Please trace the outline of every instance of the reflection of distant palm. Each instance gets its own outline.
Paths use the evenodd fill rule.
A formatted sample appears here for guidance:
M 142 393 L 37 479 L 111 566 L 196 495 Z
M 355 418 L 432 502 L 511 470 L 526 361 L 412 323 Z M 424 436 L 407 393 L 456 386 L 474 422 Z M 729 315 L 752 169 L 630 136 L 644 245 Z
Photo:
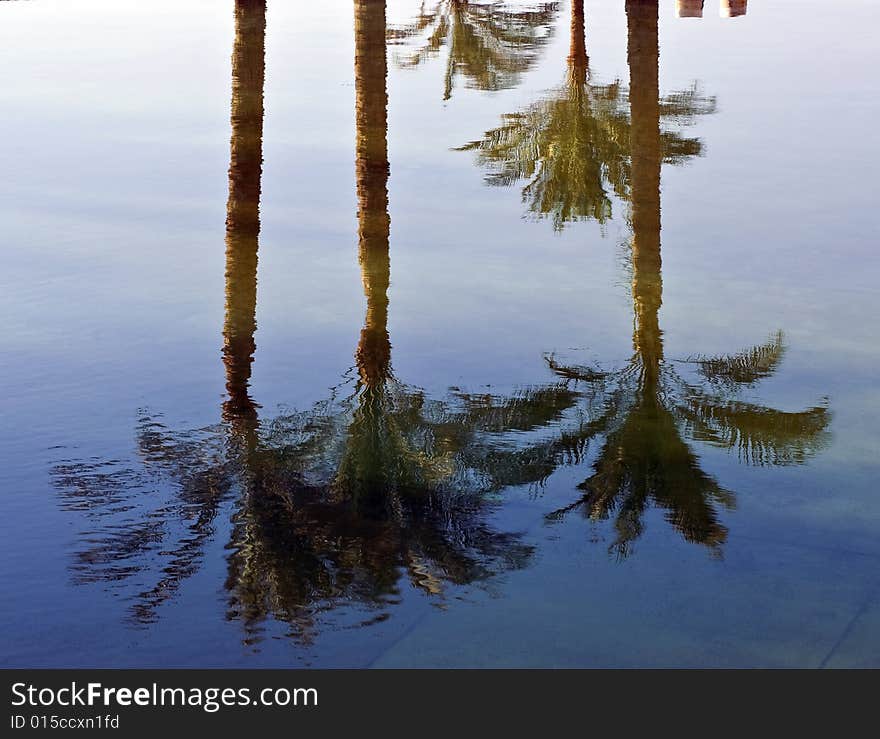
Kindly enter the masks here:
M 625 88 L 618 82 L 606 85 L 593 84 L 590 80 L 589 64 L 585 46 L 583 0 L 572 0 L 571 42 L 566 83 L 523 111 L 505 116 L 504 124 L 461 149 L 476 151 L 480 163 L 490 170 L 488 184 L 509 186 L 520 180 L 526 181 L 522 194 L 529 211 L 537 217 L 551 217 L 555 228 L 560 229 L 568 222 L 589 219 L 603 223 L 611 217 L 611 191 L 620 199 L 628 199 L 630 186 L 631 128 Z M 686 123 L 696 115 L 714 111 L 714 99 L 702 97 L 695 88 L 666 96 L 660 103 L 662 117 L 680 124 Z M 672 131 L 662 131 L 661 140 L 664 161 L 676 163 L 701 151 L 700 140 L 686 138 Z
M 447 64 L 444 82 L 444 100 L 451 97 L 456 75 L 463 75 L 472 87 L 483 90 L 498 90 L 516 86 L 520 76 L 535 62 L 539 50 L 549 39 L 553 20 L 558 4 L 554 2 L 543 3 L 527 9 L 517 9 L 497 0 L 471 1 L 465 0 L 438 0 L 430 11 L 423 5 L 414 24 L 388 30 L 388 37 L 393 41 L 403 41 L 414 37 L 419 39 L 421 44 L 416 51 L 399 55 L 399 64 L 404 67 L 414 67 L 439 54 L 443 47 L 448 48 Z
M 700 468 L 698 459 L 682 438 L 682 432 L 699 441 L 739 451 L 741 461 L 753 464 L 801 464 L 824 444 L 830 414 L 824 405 L 789 413 L 737 400 L 736 391 L 774 373 L 783 355 L 782 334 L 777 334 L 766 344 L 731 357 L 701 357 L 690 360 L 706 382 L 703 386 L 686 380 L 665 361 L 658 316 L 662 293 L 660 246 L 660 171 L 663 158 L 658 81 L 657 0 L 628 0 L 632 170 L 632 289 L 635 309 L 634 356 L 624 369 L 609 376 L 575 367 L 564 367 L 551 360 L 551 367 L 567 379 L 581 377 L 590 384 L 600 382 L 606 390 L 606 413 L 601 422 L 605 440 L 591 475 L 581 486 L 585 495 L 576 503 L 551 515 L 555 519 L 576 508 L 593 519 L 615 518 L 616 537 L 613 547 L 619 556 L 625 556 L 642 532 L 644 512 L 652 503 L 664 511 L 667 519 L 687 539 L 719 551 L 727 532 L 719 520 L 718 506 L 733 507 L 734 497 Z

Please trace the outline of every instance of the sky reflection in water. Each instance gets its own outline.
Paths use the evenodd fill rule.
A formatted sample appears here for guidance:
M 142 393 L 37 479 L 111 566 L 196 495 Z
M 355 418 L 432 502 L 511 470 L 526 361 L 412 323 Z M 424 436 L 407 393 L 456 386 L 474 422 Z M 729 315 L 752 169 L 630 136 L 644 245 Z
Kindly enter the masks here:
M 15 504 L 25 522 L 51 502 L 76 532 L 38 560 L 68 570 L 44 586 L 86 596 L 90 609 L 107 609 L 104 651 L 68 643 L 58 664 L 178 663 L 183 664 L 276 664 L 293 659 L 313 664 L 816 664 L 847 653 L 847 641 L 877 634 L 876 505 L 866 483 L 873 460 L 848 460 L 834 449 L 858 430 L 858 419 L 830 369 L 812 363 L 805 325 L 742 303 L 698 319 L 699 302 L 731 280 L 747 284 L 728 248 L 710 273 L 699 245 L 697 265 L 663 284 L 661 265 L 661 209 L 724 211 L 690 191 L 685 170 L 706 158 L 710 123 L 726 113 L 708 78 L 662 92 L 660 9 L 656 2 L 621 2 L 624 74 L 604 77 L 591 52 L 591 5 L 438 2 L 398 21 L 382 0 L 354 0 L 354 238 L 338 225 L 344 205 L 324 205 L 325 226 L 297 205 L 290 221 L 274 206 L 287 185 L 272 168 L 273 131 L 290 150 L 290 125 L 306 146 L 311 130 L 267 90 L 274 5 L 240 0 L 235 5 L 221 363 L 225 385 L 217 422 L 189 423 L 212 413 L 191 404 L 199 373 L 169 390 L 174 366 L 162 370 L 166 392 L 138 391 L 134 406 L 110 392 L 108 403 L 126 418 L 135 408 L 133 451 L 119 446 L 119 423 L 90 427 L 75 409 L 61 435 L 49 427 L 24 439 L 47 447 L 51 498 Z M 492 106 L 492 116 L 465 109 L 464 122 L 482 126 L 456 142 L 427 130 L 416 149 L 393 119 L 396 81 L 419 85 L 423 101 L 401 98 L 399 121 L 433 99 L 448 119 L 461 90 Z M 365 305 L 348 366 L 334 372 L 310 358 L 322 350 L 338 356 L 357 276 L 349 267 L 315 288 L 341 259 L 358 266 Z M 345 150 L 316 130 L 313 170 L 335 196 Z M 479 333 L 455 328 L 482 291 L 486 301 L 473 315 L 506 346 L 479 345 Z M 709 628 L 723 589 L 736 594 L 741 617 L 722 618 L 720 643 Z M 597 268 L 586 303 L 560 274 L 591 263 Z M 268 243 L 299 238 L 305 244 L 293 261 L 265 263 Z M 560 83 L 507 98 L 543 62 Z M 393 188 L 399 169 L 404 183 L 435 179 L 427 205 Z M 180 648 L 193 634 L 180 625 L 198 613 L 212 621 L 200 646 Z M 17 665 L 43 661 L 26 627 L 12 660 Z M 621 610 L 652 612 L 620 647 Z M 396 286 L 416 276 L 422 254 L 425 272 L 446 280 L 445 297 L 429 276 L 421 290 Z M 677 335 L 670 350 L 663 318 L 676 287 L 688 297 L 670 316 Z M 693 23 L 703 5 L 677 3 L 674 22 Z M 493 312 L 501 298 L 533 312 L 537 333 L 518 317 L 522 308 Z M 279 315 L 277 279 L 291 273 L 291 295 Z M 877 347 L 846 353 L 862 389 L 857 373 Z M 708 238 L 715 228 L 705 212 L 687 229 Z M 479 649 L 479 634 L 500 623 L 495 647 Z M 38 491 L 40 476 L 25 468 L 13 479 Z M 753 22 L 743 5 L 721 7 L 721 15 Z M 763 257 L 768 289 L 781 281 L 771 257 Z M 126 658 L 117 650 L 133 633 L 142 646 Z M 521 274 L 506 281 L 505 245 Z M 585 607 L 591 611 L 591 635 L 576 629 Z M 335 310 L 326 330 L 309 316 Z M 682 582 L 670 604 L 669 567 Z M 70 374 L 88 377 L 89 367 L 71 359 Z M 152 370 L 124 364 L 124 380 Z M 475 199 L 448 186 L 463 177 Z M 282 375 L 257 382 L 264 363 Z M 454 244 L 472 229 L 471 253 Z M 510 608 L 545 625 L 529 629 Z M 299 293 L 293 269 L 313 284 Z M 438 229 L 416 248 L 413 235 Z M 49 625 L 63 630 L 68 619 L 60 613 Z M 783 524 L 792 531 L 776 541 L 772 531 Z M 833 501 L 824 519 L 816 499 Z M 26 263 L 23 269 L 34 280 L 41 267 Z M 760 302 L 743 286 L 738 300 Z M 839 429 L 838 404 L 851 429 Z M 215 643 L 238 644 L 230 656 Z M 183 342 L 190 331 L 168 326 Z

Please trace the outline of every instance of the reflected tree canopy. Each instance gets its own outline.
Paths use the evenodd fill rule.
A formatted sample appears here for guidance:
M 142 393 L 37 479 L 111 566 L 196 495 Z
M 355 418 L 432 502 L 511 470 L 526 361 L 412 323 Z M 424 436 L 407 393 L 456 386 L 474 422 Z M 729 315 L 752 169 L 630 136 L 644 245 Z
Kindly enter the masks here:
M 557 230 L 572 221 L 594 220 L 604 224 L 612 215 L 612 194 L 623 201 L 630 198 L 632 150 L 631 119 L 626 88 L 619 80 L 608 84 L 596 84 L 592 80 L 585 42 L 584 0 L 572 0 L 571 34 L 567 74 L 564 84 L 524 110 L 504 116 L 503 124 L 460 150 L 476 152 L 478 163 L 490 171 L 485 180 L 489 185 L 508 186 L 524 180 L 522 198 L 530 213 L 539 218 L 549 217 Z M 662 158 L 667 163 L 680 163 L 701 153 L 702 145 L 698 139 L 684 137 L 676 128 L 687 125 L 695 116 L 714 112 L 715 99 L 703 96 L 695 85 L 690 89 L 665 96 L 659 101 L 660 115 L 664 125 L 660 132 Z
M 471 2 L 467 0 L 438 0 L 431 5 L 422 4 L 418 16 L 408 25 L 388 29 L 389 42 L 399 45 L 406 44 L 407 48 L 396 55 L 398 64 L 404 68 L 417 67 L 446 51 L 443 100 L 450 99 L 458 77 L 462 77 L 468 86 L 482 90 L 499 90 L 517 86 L 522 74 L 530 68 L 551 36 L 558 3 L 553 2 L 523 5 L 508 1 L 490 0 Z

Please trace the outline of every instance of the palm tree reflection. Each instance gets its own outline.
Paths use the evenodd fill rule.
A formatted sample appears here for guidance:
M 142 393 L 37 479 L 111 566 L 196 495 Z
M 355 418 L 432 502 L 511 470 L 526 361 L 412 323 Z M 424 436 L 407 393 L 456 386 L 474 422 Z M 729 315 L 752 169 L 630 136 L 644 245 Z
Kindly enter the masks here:
M 223 406 L 223 426 L 193 431 L 171 430 L 158 419 L 143 413 L 138 428 L 139 469 L 110 461 L 58 465 L 54 474 L 67 508 L 86 509 L 94 525 L 73 568 L 79 581 L 144 581 L 158 566 L 160 577 L 135 595 L 132 616 L 141 623 L 156 619 L 157 610 L 204 561 L 204 547 L 219 524 L 218 513 L 233 508 L 227 584 L 230 617 L 242 619 L 252 637 L 269 616 L 289 623 L 294 637 L 310 640 L 319 612 L 354 604 L 379 609 L 400 597 L 403 577 L 417 590 L 440 597 L 449 584 L 472 584 L 500 571 L 525 565 L 532 551 L 516 535 L 497 531 L 489 525 L 487 494 L 500 488 L 492 472 L 503 465 L 504 452 L 491 438 L 555 423 L 579 398 L 563 381 L 503 398 L 455 393 L 445 400 L 432 400 L 393 377 L 388 329 L 389 246 L 385 0 L 355 1 L 356 152 L 359 258 L 367 310 L 355 357 L 357 376 L 352 394 L 339 400 L 338 393 L 309 410 L 262 422 L 249 389 L 254 350 L 262 136 L 265 0 L 237 0 L 233 66 L 232 134 L 226 245 L 226 307 L 223 356 L 228 397 Z M 154 508 L 157 476 L 174 492 L 164 505 Z
M 257 448 L 258 414 L 248 389 L 255 346 L 256 281 L 262 160 L 265 0 L 236 0 L 232 71 L 230 163 L 226 226 L 226 308 L 223 329 L 223 358 L 228 398 L 222 407 L 226 427 L 179 431 L 167 428 L 159 417 L 140 411 L 136 435 L 141 466 L 132 468 L 117 460 L 62 463 L 53 470 L 66 508 L 84 511 L 95 527 L 84 535 L 84 548 L 77 554 L 73 569 L 76 581 L 122 583 L 145 574 L 152 557 L 158 561 L 159 579 L 136 594 L 131 615 L 141 623 L 156 619 L 155 609 L 175 594 L 181 583 L 199 569 L 205 545 L 213 533 L 217 516 L 238 486 L 234 471 L 247 464 Z M 159 507 L 151 507 L 156 497 L 156 478 L 166 478 L 177 495 Z
M 523 566 L 531 551 L 513 535 L 496 532 L 485 522 L 485 505 L 478 493 L 486 489 L 462 463 L 461 451 L 473 431 L 466 412 L 425 398 L 423 394 L 396 381 L 391 370 L 391 344 L 387 328 L 390 273 L 388 197 L 387 112 L 384 0 L 359 0 L 355 4 L 356 55 L 355 60 L 357 140 L 356 155 L 360 267 L 368 310 L 356 353 L 357 380 L 353 394 L 339 402 L 332 398 L 309 411 L 275 419 L 261 436 L 257 453 L 248 466 L 247 496 L 236 517 L 229 581 L 234 613 L 253 625 L 270 615 L 287 621 L 301 638 L 309 638 L 318 611 L 354 601 L 382 606 L 399 596 L 401 574 L 405 572 L 413 587 L 438 597 L 450 583 L 467 585 L 505 568 Z
M 447 55 L 443 99 L 451 99 L 456 76 L 463 76 L 469 86 L 482 90 L 500 90 L 516 86 L 521 76 L 536 60 L 541 49 L 549 39 L 558 3 L 548 2 L 520 8 L 498 0 L 438 0 L 429 10 L 423 3 L 417 17 L 410 25 L 388 29 L 388 39 L 401 44 L 416 39 L 417 50 L 400 53 L 398 63 L 405 68 L 417 67 L 437 55 L 446 47 Z
M 489 170 L 486 180 L 489 185 L 508 186 L 525 179 L 522 197 L 530 213 L 539 218 L 550 217 L 556 230 L 573 221 L 594 220 L 604 224 L 612 215 L 612 194 L 623 200 L 628 200 L 631 183 L 631 159 L 638 154 L 632 148 L 631 123 L 626 90 L 619 81 L 604 85 L 592 83 L 585 41 L 584 0 L 572 0 L 570 49 L 565 83 L 522 111 L 504 116 L 504 123 L 460 150 L 477 152 L 477 161 Z M 703 97 L 695 87 L 671 94 L 659 101 L 661 117 L 681 125 L 688 124 L 695 116 L 715 111 L 715 99 Z M 677 164 L 701 153 L 702 146 L 699 140 L 685 137 L 675 131 L 663 129 L 661 133 L 662 160 Z
M 632 359 L 622 370 L 602 380 L 610 384 L 605 442 L 593 467 L 593 474 L 580 486 L 585 495 L 573 504 L 550 515 L 558 519 L 575 508 L 594 520 L 614 518 L 615 537 L 611 549 L 624 558 L 643 531 L 643 517 L 650 504 L 657 506 L 686 540 L 699 543 L 719 552 L 728 532 L 720 521 L 719 508 L 733 508 L 735 496 L 702 470 L 697 457 L 683 439 L 683 433 L 698 441 L 739 451 L 741 461 L 752 464 L 800 464 L 824 445 L 829 414 L 824 404 L 798 412 L 786 412 L 739 401 L 735 391 L 772 374 L 783 356 L 782 333 L 775 334 L 768 343 L 731 357 L 700 357 L 690 360 L 706 383 L 687 381 L 666 361 L 658 316 L 662 295 L 660 240 L 660 173 L 664 155 L 658 75 L 657 0 L 627 0 L 631 123 L 632 287 L 635 314 Z M 595 383 L 596 373 L 578 367 L 552 367 L 568 378 L 580 376 Z

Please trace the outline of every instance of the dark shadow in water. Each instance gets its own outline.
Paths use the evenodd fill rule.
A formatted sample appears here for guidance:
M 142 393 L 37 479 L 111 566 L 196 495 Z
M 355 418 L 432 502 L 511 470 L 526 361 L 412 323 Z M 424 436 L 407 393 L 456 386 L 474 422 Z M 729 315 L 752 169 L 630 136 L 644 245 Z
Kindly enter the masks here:
M 739 401 L 736 392 L 774 373 L 784 353 L 781 333 L 764 345 L 730 357 L 692 357 L 687 361 L 700 381 L 684 379 L 664 358 L 658 315 L 661 302 L 660 249 L 660 167 L 665 158 L 658 81 L 657 3 L 628 3 L 629 47 L 628 195 L 632 208 L 632 289 L 635 307 L 634 354 L 628 365 L 613 373 L 547 360 L 556 379 L 506 397 L 453 392 L 437 400 L 395 378 L 388 329 L 391 226 L 388 209 L 387 107 L 384 0 L 355 1 L 356 154 L 358 253 L 367 310 L 350 381 L 312 409 L 266 420 L 250 394 L 254 350 L 262 141 L 265 9 L 263 0 L 237 0 L 233 66 L 232 127 L 226 245 L 226 305 L 223 353 L 227 393 L 219 426 L 189 431 L 169 428 L 157 416 L 142 412 L 137 428 L 138 461 L 70 460 L 52 469 L 64 508 L 81 512 L 89 523 L 72 567 L 75 580 L 119 587 L 132 598 L 131 617 L 140 624 L 156 620 L 158 611 L 203 564 L 207 545 L 232 516 L 227 553 L 228 616 L 244 623 L 247 641 L 258 639 L 266 619 L 288 624 L 293 638 L 308 643 L 322 630 L 322 614 L 368 609 L 371 620 L 382 620 L 408 587 L 441 602 L 450 587 L 486 583 L 496 574 L 526 566 L 534 553 L 515 532 L 499 531 L 490 521 L 497 493 L 512 485 L 540 484 L 561 466 L 596 461 L 579 500 L 549 516 L 557 519 L 576 509 L 593 519 L 614 518 L 614 552 L 625 557 L 643 529 L 642 514 L 652 505 L 661 509 L 682 537 L 719 551 L 727 535 L 718 508 L 733 506 L 734 496 L 703 471 L 684 437 L 738 451 L 743 462 L 755 464 L 798 464 L 822 447 L 830 414 L 823 405 L 792 414 Z
M 548 2 L 520 8 L 498 0 L 471 1 L 465 0 L 436 0 L 429 8 L 424 2 L 417 17 L 407 26 L 388 28 L 387 35 L 390 42 L 414 47 L 396 54 L 397 63 L 404 68 L 417 67 L 446 51 L 443 100 L 451 99 L 457 77 L 463 77 L 469 87 L 487 91 L 506 89 L 517 85 L 521 77 L 536 61 L 542 48 L 552 36 L 552 26 L 558 7 L 558 2 Z

